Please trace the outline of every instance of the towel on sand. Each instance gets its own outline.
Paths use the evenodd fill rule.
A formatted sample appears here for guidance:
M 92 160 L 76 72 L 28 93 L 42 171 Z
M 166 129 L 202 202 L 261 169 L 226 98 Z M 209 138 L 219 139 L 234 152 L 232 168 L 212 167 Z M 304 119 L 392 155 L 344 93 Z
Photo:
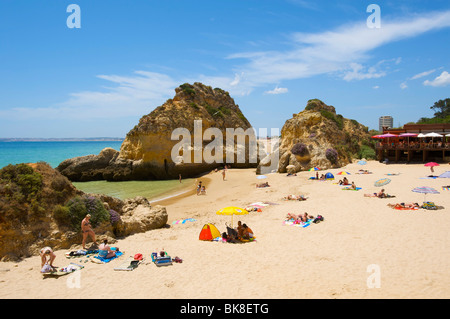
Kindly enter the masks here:
M 98 260 L 98 261 L 91 259 L 92 262 L 105 263 L 107 263 L 123 255 L 123 252 L 119 251 L 117 251 L 115 256 L 110 258 L 106 258 L 98 256 L 94 256 L 94 258 Z

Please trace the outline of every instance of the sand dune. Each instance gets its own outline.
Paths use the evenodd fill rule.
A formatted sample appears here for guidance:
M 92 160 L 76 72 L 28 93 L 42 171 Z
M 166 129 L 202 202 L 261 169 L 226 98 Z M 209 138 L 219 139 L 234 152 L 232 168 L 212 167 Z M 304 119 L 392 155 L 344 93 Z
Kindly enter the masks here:
M 209 179 L 206 196 L 191 195 L 162 202 L 168 209 L 170 227 L 131 236 L 116 243 L 127 257 L 141 252 L 147 261 L 131 272 L 113 271 L 126 257 L 121 257 L 106 264 L 85 263 L 77 278 L 66 277 L 43 279 L 40 273 L 40 256 L 28 258 L 18 263 L 7 262 L 0 264 L 0 298 L 177 298 L 189 299 L 206 298 L 257 299 L 261 298 L 280 299 L 325 298 L 450 298 L 450 234 L 448 230 L 450 223 L 450 191 L 442 190 L 442 186 L 450 184 L 450 179 L 424 179 L 431 171 L 422 164 L 398 164 L 386 165 L 370 160 L 367 165 L 350 164 L 346 168 L 327 170 L 335 175 L 335 181 L 316 181 L 308 179 L 314 173 L 303 172 L 291 177 L 280 174 L 269 174 L 267 180 L 272 187 L 259 189 L 255 187 L 257 181 L 254 169 L 229 169 L 224 182 L 220 173 L 212 173 L 204 177 Z M 231 216 L 215 215 L 216 211 L 226 206 L 244 206 L 258 201 L 268 201 L 278 204 L 265 207 L 262 211 L 234 217 L 234 222 L 241 220 L 252 228 L 257 238 L 256 242 L 237 244 L 199 241 L 198 236 L 204 223 L 214 223 L 221 232 L 226 231 L 225 224 L 231 222 Z M 423 202 L 425 195 L 410 191 L 416 186 L 432 186 L 441 194 L 430 194 L 425 197 L 445 209 L 438 210 L 399 211 L 388 207 L 387 203 L 408 202 Z M 324 215 L 325 221 L 305 228 L 283 225 L 286 213 L 305 213 Z M 150 261 L 150 253 L 164 248 L 173 257 L 178 256 L 184 261 L 167 267 L 157 267 Z M 364 193 L 372 193 L 379 190 L 373 183 L 384 176 L 392 180 L 384 188 L 396 198 L 383 199 L 364 197 Z M 341 186 L 335 184 L 340 177 L 338 171 L 350 171 L 349 179 L 362 189 L 358 191 L 344 191 Z M 71 260 L 65 259 L 64 250 L 56 252 L 56 266 L 66 266 Z M 309 198 L 305 201 L 284 201 L 283 196 L 302 193 Z M 197 221 L 172 225 L 172 221 L 192 217 Z M 435 176 L 450 169 L 447 164 L 435 168 Z M 360 168 L 370 170 L 372 174 L 356 174 Z M 389 173 L 399 173 L 394 176 L 385 176 Z

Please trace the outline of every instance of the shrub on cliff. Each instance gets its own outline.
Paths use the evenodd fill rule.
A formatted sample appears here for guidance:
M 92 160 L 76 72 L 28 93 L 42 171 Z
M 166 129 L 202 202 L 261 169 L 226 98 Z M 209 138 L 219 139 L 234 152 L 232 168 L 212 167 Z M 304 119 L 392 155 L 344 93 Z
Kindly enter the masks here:
M 69 226 L 72 230 L 77 231 L 81 229 L 81 222 L 87 214 L 91 215 L 90 222 L 93 228 L 105 221 L 110 221 L 110 214 L 99 199 L 88 195 L 84 195 L 82 196 L 77 196 L 71 199 L 63 206 L 60 205 L 55 207 L 53 214 L 55 219 L 61 225 Z
M 291 150 L 291 153 L 298 156 L 303 156 L 307 154 L 308 150 L 307 146 L 305 144 L 301 143 L 298 143 L 294 145 Z
M 328 148 L 330 149 L 327 149 L 325 154 L 327 159 L 333 164 L 337 163 L 338 153 L 335 149 L 331 148 Z

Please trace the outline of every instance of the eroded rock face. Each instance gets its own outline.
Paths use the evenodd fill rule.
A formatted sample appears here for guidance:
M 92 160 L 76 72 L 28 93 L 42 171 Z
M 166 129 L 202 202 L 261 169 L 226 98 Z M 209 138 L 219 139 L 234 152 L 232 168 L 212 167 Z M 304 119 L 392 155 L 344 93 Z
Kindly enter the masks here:
M 45 163 L 29 164 L 28 171 L 16 169 L 15 174 L 24 174 L 15 179 L 11 179 L 11 174 L 0 174 L 0 260 L 17 260 L 21 258 L 39 254 L 39 250 L 47 245 L 55 249 L 68 249 L 72 247 L 79 249 L 82 242 L 82 234 L 56 218 L 55 211 L 75 197 L 87 195 L 75 188 L 68 179 Z M 99 243 L 103 238 L 108 238 L 109 242 L 114 243 L 117 238 L 164 227 L 168 219 L 168 214 L 165 207 L 159 206 L 152 207 L 147 199 L 143 197 L 137 197 L 132 199 L 122 200 L 105 195 L 89 194 L 89 196 L 97 197 L 112 217 L 112 210 L 120 217 L 118 223 L 112 223 L 112 218 L 101 223 L 94 228 Z M 35 182 L 33 192 L 30 192 L 29 187 L 33 177 Z M 22 181 L 28 181 L 25 185 Z
M 168 100 L 149 114 L 142 117 L 139 122 L 127 135 L 121 146 L 120 152 L 105 148 L 99 155 L 91 155 L 67 160 L 61 163 L 57 168 L 61 173 L 73 181 L 104 180 L 116 181 L 137 180 L 176 179 L 180 174 L 184 177 L 192 177 L 225 164 L 240 168 L 257 167 L 258 157 L 250 158 L 249 151 L 256 141 L 256 137 L 250 124 L 234 101 L 230 96 L 228 92 L 199 83 L 184 84 L 175 89 L 176 94 L 173 99 Z M 227 137 L 234 137 L 227 130 L 244 139 L 238 140 L 227 147 Z M 212 129 L 218 128 L 221 136 L 209 135 Z M 209 154 L 213 154 L 213 160 L 206 159 L 205 151 L 209 149 Z M 238 162 L 238 154 L 244 154 L 242 162 Z M 196 154 L 201 154 L 200 159 L 196 161 Z M 232 154 L 231 159 L 227 155 L 227 151 Z M 221 147 L 214 147 L 216 143 Z
M 278 150 L 279 154 L 278 173 L 285 173 L 289 170 L 290 173 L 309 169 L 313 167 L 318 167 L 322 169 L 328 169 L 334 167 L 341 167 L 347 165 L 358 152 L 361 145 L 370 140 L 370 135 L 367 128 L 354 120 L 347 119 L 336 113 L 334 107 L 327 105 L 318 99 L 309 101 L 304 111 L 297 114 L 293 114 L 292 118 L 286 121 L 281 131 L 281 137 Z M 261 172 L 270 161 L 269 157 L 262 160 L 256 172 Z M 338 155 L 336 159 L 331 158 L 327 153 L 328 149 L 336 151 Z M 301 151 L 297 153 L 293 150 L 294 146 Z

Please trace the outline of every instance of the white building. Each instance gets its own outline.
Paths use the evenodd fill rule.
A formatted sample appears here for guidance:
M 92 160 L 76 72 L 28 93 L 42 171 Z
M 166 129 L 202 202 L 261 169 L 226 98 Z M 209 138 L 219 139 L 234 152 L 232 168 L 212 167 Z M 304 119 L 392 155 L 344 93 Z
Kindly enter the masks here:
M 382 132 L 383 132 L 383 127 L 386 128 L 393 128 L 393 118 L 390 116 L 381 116 L 379 119 L 379 131 Z

